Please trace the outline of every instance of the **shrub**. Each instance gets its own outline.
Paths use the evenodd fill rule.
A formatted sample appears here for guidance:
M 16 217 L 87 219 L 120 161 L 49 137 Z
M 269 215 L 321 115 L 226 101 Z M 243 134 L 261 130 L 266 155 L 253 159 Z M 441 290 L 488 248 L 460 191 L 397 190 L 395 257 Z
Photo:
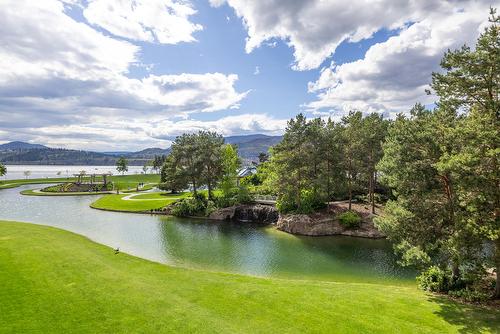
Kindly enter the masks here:
M 489 294 L 482 291 L 467 287 L 466 288 L 458 290 L 452 290 L 447 293 L 452 297 L 460 299 L 467 302 L 471 302 L 476 303 L 485 301 L 489 299 L 490 295 Z
M 249 203 L 254 201 L 252 200 L 254 200 L 247 187 L 242 186 L 240 187 L 239 188 L 237 194 L 236 199 L 238 203 Z
M 341 225 L 342 225 L 348 228 L 358 228 L 361 223 L 361 216 L 357 213 L 353 211 L 347 211 L 338 215 L 338 219 Z
M 183 199 L 173 204 L 171 208 L 171 214 L 175 216 L 179 216 L 183 217 L 190 216 L 203 215 L 205 214 L 208 202 L 207 202 L 205 197 L 201 194 L 203 196 L 196 196 L 195 198 L 187 199 Z
M 424 271 L 416 278 L 420 288 L 427 291 L 436 292 L 447 292 L 450 287 L 450 273 L 436 266 L 432 266 L 425 271 Z
M 297 210 L 297 206 L 295 203 L 295 201 L 288 196 L 281 196 L 277 199 L 276 204 L 277 210 L 281 213 L 289 213 L 294 212 Z

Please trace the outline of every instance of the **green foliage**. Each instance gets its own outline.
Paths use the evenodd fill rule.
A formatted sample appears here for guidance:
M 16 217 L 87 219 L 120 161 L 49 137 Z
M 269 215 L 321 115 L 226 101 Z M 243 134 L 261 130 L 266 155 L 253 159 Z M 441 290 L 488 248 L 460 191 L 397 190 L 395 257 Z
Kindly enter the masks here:
M 500 272 L 500 221 L 498 217 L 500 198 L 498 187 L 500 177 L 499 170 L 500 106 L 498 92 L 500 88 L 500 37 L 499 18 L 493 9 L 490 24 L 480 36 L 474 49 L 465 46 L 458 50 L 446 52 L 441 64 L 445 71 L 433 74 L 432 87 L 440 99 L 437 109 L 429 112 L 419 105 L 415 106 L 409 117 L 399 116 L 392 125 L 383 148 L 384 155 L 378 166 L 383 181 L 392 188 L 396 199 L 387 204 L 384 216 L 377 219 L 376 224 L 395 244 L 395 249 L 402 255 L 403 263 L 416 264 L 424 268 L 432 268 L 433 277 L 438 274 L 431 264 L 453 271 L 455 283 L 466 277 L 478 282 L 485 276 L 485 268 L 493 266 Z M 500 277 L 496 283 L 495 297 L 500 297 Z M 493 246 L 493 252 L 483 252 L 485 243 Z M 467 291 L 463 295 L 473 294 Z
M 464 301 L 474 303 L 478 303 L 486 301 L 490 299 L 491 298 L 491 294 L 487 292 L 478 290 L 468 287 L 458 290 L 452 290 L 447 293 L 452 297 L 463 300 Z
M 223 196 L 227 198 L 231 196 L 236 186 L 237 174 L 238 169 L 241 167 L 241 161 L 238 155 L 236 147 L 229 144 L 227 144 L 222 146 L 222 156 L 223 174 L 221 182 L 219 187 L 222 192 Z
M 128 171 L 128 162 L 126 158 L 122 157 L 121 157 L 117 160 L 116 165 L 116 170 L 121 173 L 123 174 Z
M 287 211 L 309 212 L 316 209 L 316 205 L 334 199 L 339 199 L 347 196 L 351 201 L 354 194 L 362 189 L 366 189 L 372 203 L 375 204 L 374 192 L 376 184 L 375 175 L 375 166 L 382 156 L 382 149 L 381 144 L 385 137 L 388 122 L 383 120 L 381 115 L 375 114 L 363 117 L 362 113 L 353 111 L 343 118 L 341 123 L 336 123 L 330 120 L 326 122 L 319 118 L 308 120 L 301 114 L 288 122 L 282 142 L 275 146 L 272 152 L 271 159 L 268 165 L 273 172 L 273 177 L 269 178 L 271 182 L 263 182 L 264 186 L 268 183 L 280 198 L 280 207 Z M 258 184 L 253 180 L 249 180 L 253 185 Z M 311 194 L 303 192 L 311 190 Z M 303 198 L 306 202 L 302 203 Z
M 253 202 L 254 198 L 253 197 L 249 191 L 247 187 L 241 186 L 238 188 L 236 200 L 237 202 L 238 203 L 245 204 Z
M 184 134 L 176 138 L 171 147 L 171 153 L 162 169 L 162 183 L 166 183 L 166 186 L 178 188 L 183 185 L 190 184 L 195 194 L 201 186 L 207 185 L 208 190 L 208 198 L 213 199 L 213 190 L 221 180 L 224 174 L 223 156 L 224 148 L 224 140 L 222 136 L 214 132 L 202 131 L 195 134 Z
M 320 196 L 314 192 L 310 190 L 301 190 L 300 196 L 299 205 L 297 205 L 296 197 L 288 196 L 282 196 L 278 198 L 276 205 L 277 208 L 280 213 L 290 213 L 309 214 L 317 210 L 325 208 L 326 204 L 322 200 Z
M 451 274 L 448 272 L 436 266 L 432 266 L 425 270 L 416 278 L 420 288 L 427 291 L 436 292 L 447 292 L 449 289 L 451 284 L 450 283 L 451 279 L 450 278 Z
M 361 216 L 357 213 L 353 211 L 346 211 L 338 215 L 337 219 L 338 219 L 340 224 L 348 228 L 356 228 L 360 226 L 362 220 Z
M 5 165 L 0 163 L 0 177 L 5 175 L 7 173 L 7 169 Z

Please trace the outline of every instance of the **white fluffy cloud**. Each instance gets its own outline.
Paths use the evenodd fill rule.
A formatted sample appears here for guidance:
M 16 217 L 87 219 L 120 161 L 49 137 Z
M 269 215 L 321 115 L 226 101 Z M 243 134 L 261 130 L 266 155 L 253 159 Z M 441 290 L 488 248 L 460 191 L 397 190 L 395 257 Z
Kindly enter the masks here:
M 384 42 L 371 46 L 364 58 L 350 63 L 334 64 L 322 69 L 318 80 L 308 84 L 308 91 L 317 95 L 317 99 L 305 106 L 318 115 L 330 114 L 339 116 L 348 109 L 358 109 L 368 112 L 375 111 L 393 113 L 407 110 L 414 102 L 432 103 L 436 98 L 424 95 L 430 81 L 432 72 L 438 70 L 440 60 L 446 50 L 459 47 L 465 43 L 472 45 L 487 19 L 489 6 L 499 6 L 498 1 L 480 0 L 452 0 L 446 1 L 424 0 L 419 1 L 407 0 L 398 1 L 386 0 L 373 1 L 353 0 L 348 3 L 340 0 L 256 0 L 252 1 L 236 0 L 211 0 L 212 6 L 230 5 L 243 22 L 248 32 L 246 52 L 279 39 L 285 41 L 294 51 L 295 62 L 291 66 L 296 70 L 311 70 L 319 67 L 333 54 L 340 43 L 345 41 L 354 43 L 368 38 L 381 29 L 400 30 L 397 35 Z
M 13 140 L 13 131 L 19 136 L 32 136 L 37 131 L 51 133 L 53 138 L 67 138 L 71 136 L 77 141 L 85 138 L 84 134 L 92 132 L 95 137 L 109 136 L 103 143 L 125 136 L 119 135 L 125 132 L 139 142 L 148 138 L 145 126 L 136 134 L 133 128 L 122 126 L 138 123 L 151 125 L 155 121 L 177 116 L 188 117 L 189 113 L 208 112 L 237 108 L 247 92 L 237 92 L 234 86 L 238 79 L 238 75 L 217 73 L 163 75 L 151 74 L 143 78 L 129 78 L 129 68 L 138 62 L 140 48 L 132 43 L 106 36 L 84 23 L 77 22 L 65 13 L 67 2 L 54 1 L 0 0 L 0 121 L 0 128 L 10 135 L 3 140 Z M 121 124 L 118 129 L 112 124 Z
M 476 39 L 487 21 L 488 11 L 488 5 L 472 2 L 463 7 L 456 7 L 447 12 L 430 15 L 402 30 L 399 35 L 391 37 L 387 41 L 371 46 L 363 59 L 340 65 L 333 64 L 329 67 L 322 70 L 318 80 L 309 84 L 309 91 L 318 95 L 317 100 L 307 105 L 310 109 L 316 110 L 325 109 L 344 110 L 356 109 L 368 112 L 383 112 L 394 113 L 407 110 L 416 102 L 427 104 L 435 101 L 435 96 L 426 96 L 425 91 L 431 81 L 431 72 L 439 70 L 440 60 L 446 50 L 458 48 L 465 43 L 469 45 L 474 45 Z
M 202 26 L 198 24 L 193 23 L 188 19 L 197 12 L 188 1 L 166 0 L 89 0 L 88 5 L 84 11 L 84 15 L 88 22 L 104 29 L 114 35 L 134 40 L 152 42 L 156 42 L 164 44 L 176 44 L 180 42 L 192 42 L 196 40 L 192 35 L 197 31 L 202 30 Z
M 344 40 L 355 42 L 371 37 L 374 33 L 382 28 L 394 29 L 402 27 L 408 22 L 415 22 L 453 7 L 460 1 L 410 0 L 399 1 L 387 0 L 372 1 L 352 0 L 348 4 L 342 0 L 255 0 L 251 1 L 239 0 L 210 0 L 212 6 L 220 6 L 225 3 L 233 8 L 238 16 L 243 20 L 248 32 L 246 51 L 250 52 L 264 42 L 276 38 L 284 40 L 294 49 L 295 63 L 293 67 L 298 70 L 307 70 L 319 67 L 325 59 L 334 53 L 337 46 Z

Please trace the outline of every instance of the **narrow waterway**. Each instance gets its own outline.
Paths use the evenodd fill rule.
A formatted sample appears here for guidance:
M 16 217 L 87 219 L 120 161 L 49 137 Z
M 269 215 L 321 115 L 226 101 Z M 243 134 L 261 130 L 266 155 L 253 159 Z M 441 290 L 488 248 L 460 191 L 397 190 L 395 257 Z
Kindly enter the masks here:
M 25 196 L 18 194 L 22 190 L 43 187 L 39 185 L 28 185 L 12 189 L 0 190 L 0 219 L 34 223 L 57 227 L 83 235 L 95 241 L 115 248 L 119 247 L 121 251 L 143 258 L 178 266 L 261 276 L 339 281 L 370 282 L 389 282 L 393 284 L 414 284 L 414 271 L 398 266 L 389 241 L 346 237 L 308 237 L 294 236 L 278 231 L 271 227 L 262 227 L 231 223 L 148 215 L 106 212 L 89 208 L 89 204 L 96 200 L 96 196 L 71 196 L 57 197 Z

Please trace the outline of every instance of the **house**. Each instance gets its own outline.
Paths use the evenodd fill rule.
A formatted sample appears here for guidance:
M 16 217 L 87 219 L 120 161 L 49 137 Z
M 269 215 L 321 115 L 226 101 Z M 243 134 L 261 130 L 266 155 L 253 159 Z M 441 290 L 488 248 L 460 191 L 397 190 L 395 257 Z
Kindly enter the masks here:
M 246 166 L 248 167 L 244 167 L 238 171 L 237 176 L 237 184 L 239 187 L 240 183 L 240 180 L 245 177 L 256 174 L 257 173 L 257 169 L 256 166 Z

